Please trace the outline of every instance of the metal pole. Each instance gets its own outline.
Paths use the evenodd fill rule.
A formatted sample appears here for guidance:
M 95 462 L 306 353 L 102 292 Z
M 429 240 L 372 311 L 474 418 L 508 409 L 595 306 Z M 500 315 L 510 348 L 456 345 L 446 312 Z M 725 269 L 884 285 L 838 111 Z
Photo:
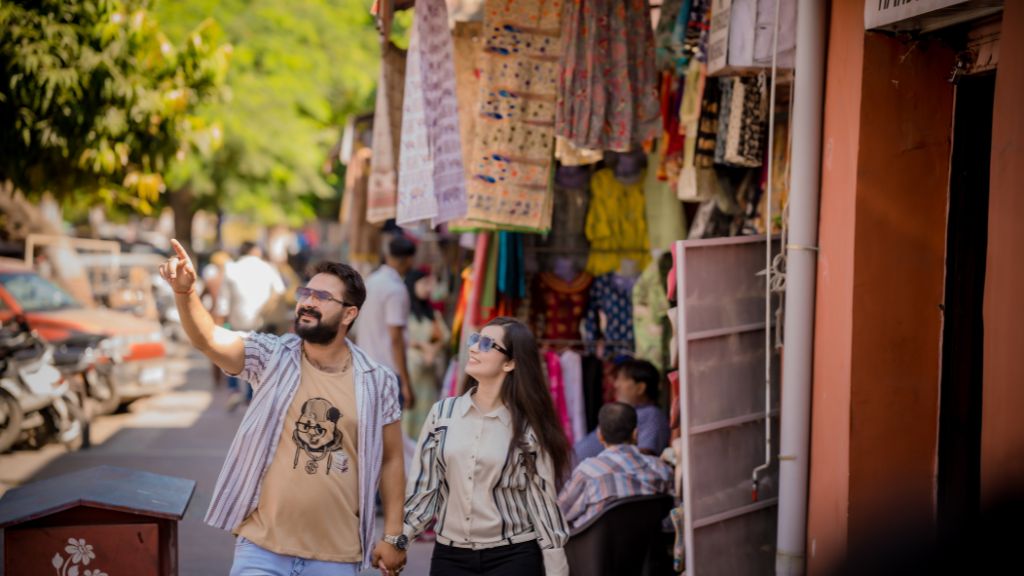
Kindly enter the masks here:
M 810 404 L 811 393 L 818 212 L 820 179 L 825 51 L 825 3 L 818 0 L 799 0 L 797 16 L 796 67 L 794 90 L 793 144 L 791 193 L 789 203 L 789 243 L 787 247 L 787 288 L 785 298 L 785 356 L 782 386 L 779 507 L 776 561 L 776 575 L 801 575 L 805 572 Z

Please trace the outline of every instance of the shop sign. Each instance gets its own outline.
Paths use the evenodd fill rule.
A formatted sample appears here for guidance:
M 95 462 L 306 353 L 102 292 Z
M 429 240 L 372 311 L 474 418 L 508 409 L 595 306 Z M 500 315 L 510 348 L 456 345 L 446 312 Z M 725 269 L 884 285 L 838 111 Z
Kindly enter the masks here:
M 969 2 L 969 0 L 865 0 L 865 25 L 866 29 L 882 28 L 898 22 L 914 18 L 942 9 Z

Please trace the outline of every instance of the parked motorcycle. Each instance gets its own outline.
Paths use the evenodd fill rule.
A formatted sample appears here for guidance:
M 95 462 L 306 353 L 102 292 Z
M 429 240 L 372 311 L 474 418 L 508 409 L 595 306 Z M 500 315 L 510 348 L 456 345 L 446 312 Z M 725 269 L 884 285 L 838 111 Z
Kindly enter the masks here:
M 68 381 L 72 381 L 72 388 L 81 393 L 84 400 L 90 399 L 91 415 L 100 415 L 114 413 L 121 403 L 121 397 L 113 381 L 113 360 L 104 352 L 106 336 L 90 334 L 77 334 L 55 344 L 53 357 L 55 365 Z
M 79 449 L 83 440 L 83 414 L 79 396 L 53 363 L 53 348 L 42 340 L 22 322 L 16 321 L 0 327 L 0 401 L 0 451 L 5 451 L 22 439 L 31 447 L 37 448 L 51 441 L 59 441 L 71 450 Z

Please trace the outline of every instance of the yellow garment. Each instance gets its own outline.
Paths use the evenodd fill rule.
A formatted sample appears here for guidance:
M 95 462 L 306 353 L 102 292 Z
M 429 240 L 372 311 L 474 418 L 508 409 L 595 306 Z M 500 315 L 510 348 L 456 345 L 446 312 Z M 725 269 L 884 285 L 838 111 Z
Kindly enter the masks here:
M 650 261 L 650 248 L 645 214 L 644 177 L 640 178 L 635 184 L 625 185 L 616 179 L 612 170 L 607 168 L 594 173 L 591 182 L 592 196 L 586 220 L 585 232 L 591 246 L 586 271 L 595 276 L 603 275 L 617 270 L 625 257 L 636 262 L 637 269 L 644 269 Z

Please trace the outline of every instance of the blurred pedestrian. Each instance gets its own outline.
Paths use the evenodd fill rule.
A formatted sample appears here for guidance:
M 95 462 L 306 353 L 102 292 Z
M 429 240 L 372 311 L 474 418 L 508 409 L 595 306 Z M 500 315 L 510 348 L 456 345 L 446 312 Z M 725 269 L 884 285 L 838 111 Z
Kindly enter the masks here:
M 230 575 L 263 574 L 292 574 L 353 576 L 371 566 L 390 576 L 397 575 L 405 565 L 407 540 L 402 535 L 403 446 L 397 381 L 392 371 L 376 363 L 346 338 L 365 300 L 366 291 L 359 273 L 343 263 L 319 263 L 307 285 L 299 289 L 293 335 L 230 331 L 216 325 L 195 292 L 196 271 L 184 249 L 174 240 L 175 255 L 160 267 L 160 274 L 172 288 L 185 331 L 193 345 L 229 374 L 237 374 L 257 387 L 262 400 L 247 411 L 233 441 L 212 494 L 205 522 L 238 535 Z M 385 515 L 384 538 L 374 544 L 375 494 L 378 482 Z
M 510 318 L 497 318 L 469 337 L 466 393 L 439 401 L 433 407 L 421 432 L 406 491 L 405 534 L 411 539 L 423 531 L 431 520 L 436 518 L 436 539 L 430 569 L 431 576 L 487 575 L 492 576 L 564 576 L 569 573 L 564 549 L 569 530 L 557 503 L 557 487 L 568 471 L 570 449 L 556 413 L 541 365 L 537 341 L 525 324 Z
M 393 370 L 400 379 L 403 407 L 407 409 L 413 406 L 415 398 L 411 386 L 406 355 L 406 328 L 410 314 L 410 296 L 403 279 L 411 268 L 416 249 L 415 243 L 401 234 L 394 236 L 389 243 L 385 262 L 366 279 L 367 300 L 363 310 L 364 317 L 355 336 L 356 342 L 370 357 Z
M 443 319 L 441 313 L 432 307 L 429 299 L 434 289 L 434 276 L 420 270 L 412 270 L 406 276 L 406 285 L 410 296 L 411 306 L 411 313 L 408 324 L 408 365 L 414 399 L 412 407 L 405 411 L 403 419 L 405 432 L 408 437 L 415 438 L 420 431 L 430 409 L 437 400 L 440 392 L 442 371 L 446 365 L 444 354 L 444 348 L 450 336 L 450 332 Z
M 225 279 L 227 265 L 231 262 L 231 257 L 226 251 L 218 250 L 211 255 L 209 262 L 203 269 L 201 276 L 203 282 L 203 286 L 200 298 L 206 308 L 214 319 L 215 324 L 223 326 L 227 317 L 226 300 L 222 300 L 220 296 Z M 211 362 L 214 387 L 218 388 L 223 384 L 225 377 L 222 370 Z M 229 380 L 236 381 L 233 387 L 237 389 L 237 380 L 229 376 Z
M 285 291 L 284 283 L 276 268 L 263 258 L 261 248 L 252 242 L 244 242 L 238 260 L 227 265 L 225 269 L 225 278 L 219 295 L 220 305 L 226 310 L 229 328 L 238 331 L 259 331 L 265 329 L 265 316 L 276 304 Z M 243 382 L 239 385 L 245 389 L 235 391 L 228 401 L 228 409 L 232 410 L 244 401 L 251 401 L 252 389 L 248 382 Z

